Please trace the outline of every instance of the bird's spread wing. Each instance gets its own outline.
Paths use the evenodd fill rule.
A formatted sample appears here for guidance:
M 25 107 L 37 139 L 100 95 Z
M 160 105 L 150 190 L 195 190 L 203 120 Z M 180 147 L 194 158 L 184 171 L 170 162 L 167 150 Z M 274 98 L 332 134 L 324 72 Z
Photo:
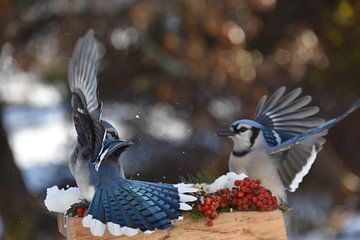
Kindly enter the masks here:
M 305 175 L 309 172 L 311 166 L 315 160 L 317 154 L 320 150 L 325 141 L 322 137 L 327 134 L 328 129 L 343 119 L 358 108 L 360 107 L 360 99 L 352 105 L 348 111 L 338 117 L 322 123 L 318 126 L 311 129 L 303 133 L 293 137 L 282 143 L 274 147 L 272 147 L 270 151 L 272 155 L 284 154 L 285 158 L 280 162 L 278 170 L 284 184 L 288 189 L 290 191 L 295 191 Z
M 255 120 L 264 126 L 263 135 L 268 144 L 272 149 L 276 149 L 278 146 L 282 146 L 293 138 L 302 134 L 324 122 L 324 119 L 312 117 L 320 110 L 317 106 L 307 106 L 311 101 L 311 97 L 307 96 L 299 97 L 302 91 L 300 87 L 287 93 L 285 87 L 281 87 L 270 97 L 265 96 L 261 98 L 257 106 Z M 294 145 L 288 145 L 284 151 L 279 151 L 280 158 L 278 170 L 284 186 L 290 191 L 295 191 L 303 178 L 309 171 L 316 158 L 317 154 L 321 149 L 326 140 L 320 136 L 323 136 L 328 132 L 324 131 L 319 136 L 312 136 L 311 140 Z
M 264 96 L 261 98 L 256 108 L 255 121 L 261 124 L 265 127 L 276 132 L 282 137 L 282 135 L 286 138 L 300 134 L 318 125 L 324 121 L 323 119 L 312 117 L 319 111 L 319 107 L 315 106 L 307 106 L 311 101 L 311 96 L 305 96 L 298 98 L 301 93 L 301 88 L 297 88 L 290 92 L 285 94 L 286 87 L 281 87 L 270 97 Z
M 303 179 L 309 172 L 316 158 L 318 153 L 322 149 L 322 145 L 326 142 L 324 138 L 313 138 L 311 140 L 297 144 L 290 148 L 289 150 L 282 153 L 282 160 L 279 162 L 278 171 L 279 174 L 284 186 L 288 191 L 293 192 L 298 188 Z
M 70 60 L 68 68 L 68 78 L 69 84 L 72 94 L 71 104 L 73 109 L 73 115 L 75 127 L 78 135 L 78 144 L 82 147 L 88 148 L 92 157 L 93 161 L 102 148 L 102 143 L 105 136 L 105 128 L 100 124 L 101 108 L 101 104 L 98 100 L 97 91 L 97 69 L 99 57 L 97 44 L 93 30 L 89 30 L 84 37 L 79 39 L 77 43 L 73 54 Z
M 84 37 L 80 38 L 77 43 L 74 51 L 69 63 L 68 70 L 68 75 L 69 85 L 72 92 L 81 91 L 85 98 L 86 102 L 86 108 L 89 113 L 98 112 L 99 108 L 97 83 L 97 75 L 99 55 L 98 48 L 96 40 L 94 36 L 94 31 L 91 29 L 87 31 Z M 93 117 L 100 117 L 100 112 L 99 115 Z

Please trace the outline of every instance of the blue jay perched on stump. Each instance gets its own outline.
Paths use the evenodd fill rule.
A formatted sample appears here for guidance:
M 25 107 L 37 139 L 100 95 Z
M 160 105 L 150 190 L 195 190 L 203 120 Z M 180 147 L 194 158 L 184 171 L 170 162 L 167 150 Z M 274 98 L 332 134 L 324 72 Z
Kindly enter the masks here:
M 116 130 L 111 124 L 101 119 L 102 105 L 98 99 L 97 76 L 97 70 L 99 58 L 99 52 L 93 30 L 89 30 L 84 37 L 79 39 L 77 43 L 68 67 L 68 79 L 71 92 L 71 102 L 74 122 L 77 134 L 77 144 L 69 162 L 70 169 L 82 194 L 90 203 L 87 214 L 83 220 L 83 226 L 90 228 L 93 235 L 102 236 L 106 228 L 115 236 L 124 235 L 132 236 L 140 230 L 144 232 L 168 228 L 171 224 L 171 220 L 175 220 L 181 217 L 178 210 L 188 210 L 192 208 L 184 202 L 197 200 L 196 198 L 184 193 L 197 191 L 191 185 L 183 184 L 164 184 L 125 179 L 121 171 L 119 157 L 133 142 L 120 140 Z
M 353 104 L 348 111 L 336 118 L 325 121 L 320 118 L 312 117 L 319 111 L 319 107 L 315 106 L 307 106 L 311 101 L 311 96 L 305 96 L 298 98 L 302 91 L 300 87 L 286 94 L 285 93 L 285 87 L 281 87 L 271 97 L 263 96 L 257 106 L 254 120 L 244 119 L 235 121 L 226 129 L 218 131 L 217 135 L 223 137 L 229 137 L 233 140 L 234 146 L 229 161 L 229 170 L 236 173 L 244 173 L 254 179 L 258 179 L 262 180 L 262 185 L 268 189 L 281 200 L 286 200 L 285 190 L 293 192 L 298 188 L 304 177 L 309 171 L 325 141 L 323 137 L 327 134 L 328 129 L 343 119 L 360 106 L 360 99 Z

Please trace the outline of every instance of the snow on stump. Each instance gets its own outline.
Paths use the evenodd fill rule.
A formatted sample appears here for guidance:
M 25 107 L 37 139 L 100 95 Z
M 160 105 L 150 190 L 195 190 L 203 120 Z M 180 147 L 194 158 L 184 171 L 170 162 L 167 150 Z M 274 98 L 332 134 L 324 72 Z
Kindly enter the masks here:
M 127 240 L 146 240 L 169 239 L 194 239 L 205 240 L 229 239 L 250 240 L 254 239 L 281 240 L 287 239 L 283 213 L 278 210 L 267 212 L 245 211 L 238 211 L 222 213 L 213 221 L 214 225 L 209 227 L 203 219 L 195 220 L 192 217 L 185 214 L 184 220 L 173 222 L 173 226 L 166 230 L 157 230 L 150 234 L 140 233 L 132 237 L 120 236 L 122 237 L 116 237 L 112 235 L 106 230 L 104 236 L 100 237 L 95 237 L 90 233 L 89 229 L 82 226 L 82 218 L 74 217 L 65 217 L 64 214 L 58 214 L 58 223 L 59 231 L 69 240 L 77 240 L 100 239 L 108 240 L 112 239 Z

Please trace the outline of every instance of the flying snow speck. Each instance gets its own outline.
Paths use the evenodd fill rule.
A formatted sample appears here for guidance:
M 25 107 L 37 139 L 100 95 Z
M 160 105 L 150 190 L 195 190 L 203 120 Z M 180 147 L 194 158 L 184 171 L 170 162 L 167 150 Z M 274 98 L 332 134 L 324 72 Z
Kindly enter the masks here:
M 138 119 L 140 119 L 140 117 L 138 113 L 135 117 Z

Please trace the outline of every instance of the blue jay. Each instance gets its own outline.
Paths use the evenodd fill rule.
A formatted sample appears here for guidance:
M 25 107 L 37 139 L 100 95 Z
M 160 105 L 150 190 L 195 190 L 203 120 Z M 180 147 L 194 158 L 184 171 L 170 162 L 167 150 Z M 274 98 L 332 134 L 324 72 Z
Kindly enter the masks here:
M 83 226 L 89 228 L 94 236 L 102 236 L 106 228 L 114 235 L 135 235 L 139 230 L 147 232 L 156 229 L 165 229 L 171 225 L 171 220 L 175 220 L 181 217 L 178 210 L 188 210 L 192 208 L 184 202 L 197 200 L 192 196 L 183 193 L 193 192 L 197 190 L 186 184 L 163 184 L 124 179 L 118 159 L 121 153 L 131 146 L 133 142 L 121 140 L 114 126 L 101 118 L 102 104 L 98 99 L 97 72 L 99 53 L 93 30 L 89 30 L 84 37 L 79 39 L 68 67 L 68 79 L 71 92 L 71 102 L 74 123 L 77 134 L 77 144 L 70 158 L 69 165 L 71 171 L 82 194 L 90 203 L 87 214 L 83 220 Z
M 313 117 L 320 109 L 316 106 L 307 106 L 311 101 L 311 96 L 305 96 L 298 98 L 302 91 L 300 87 L 285 94 L 285 87 L 280 87 L 271 97 L 263 96 L 257 106 L 254 120 L 244 119 L 235 121 L 226 129 L 218 131 L 217 135 L 221 137 L 229 137 L 233 140 L 234 146 L 229 161 L 229 170 L 236 173 L 244 173 L 252 178 L 262 180 L 262 184 L 281 200 L 286 201 L 285 189 L 293 193 L 298 188 L 304 177 L 309 171 L 325 141 L 324 137 L 327 133 L 328 129 L 354 111 L 360 106 L 360 99 L 353 104 L 348 111 L 336 118 L 326 121 L 320 118 Z

